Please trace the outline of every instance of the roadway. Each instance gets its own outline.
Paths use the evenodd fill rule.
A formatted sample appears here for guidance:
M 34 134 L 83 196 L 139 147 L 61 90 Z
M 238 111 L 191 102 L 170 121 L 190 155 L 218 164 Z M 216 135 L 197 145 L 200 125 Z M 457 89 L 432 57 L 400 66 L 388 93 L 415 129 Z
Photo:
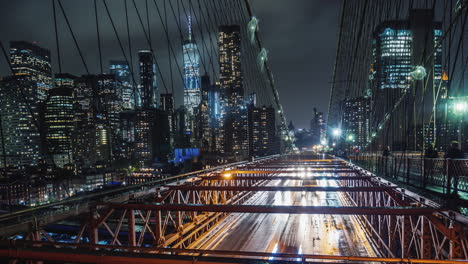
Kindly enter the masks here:
M 253 214 L 245 213 L 232 213 L 209 232 L 190 245 L 191 249 L 223 250 L 261 252 L 310 254 L 373 257 L 376 255 L 358 222 L 354 216 L 342 215 Z M 308 206 L 345 206 L 342 193 L 332 192 L 293 192 L 289 191 L 283 192 L 258 192 L 244 204 L 261 205 L 285 205 Z M 316 180 L 275 180 L 268 183 L 269 186 L 279 185 L 286 186 L 337 186 L 336 181 Z M 323 174 L 307 173 L 307 176 L 323 176 Z

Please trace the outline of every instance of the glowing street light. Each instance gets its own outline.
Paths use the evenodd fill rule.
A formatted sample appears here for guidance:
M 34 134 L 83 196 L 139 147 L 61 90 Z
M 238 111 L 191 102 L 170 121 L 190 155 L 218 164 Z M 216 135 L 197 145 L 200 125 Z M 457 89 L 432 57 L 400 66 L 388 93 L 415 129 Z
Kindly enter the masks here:
M 351 134 L 347 136 L 347 140 L 350 141 L 354 142 L 355 138 L 353 137 L 355 136 Z
M 335 128 L 334 130 L 333 128 L 332 135 L 336 137 L 342 136 L 341 135 L 341 129 L 337 128 Z
M 457 114 L 462 114 L 467 111 L 467 106 L 466 102 L 456 102 L 454 105 L 454 112 Z
M 458 123 L 458 141 L 461 145 L 462 135 L 462 125 L 464 117 L 464 114 L 467 112 L 468 108 L 467 103 L 464 101 L 456 101 L 453 106 L 453 113 L 460 116 L 460 119 Z

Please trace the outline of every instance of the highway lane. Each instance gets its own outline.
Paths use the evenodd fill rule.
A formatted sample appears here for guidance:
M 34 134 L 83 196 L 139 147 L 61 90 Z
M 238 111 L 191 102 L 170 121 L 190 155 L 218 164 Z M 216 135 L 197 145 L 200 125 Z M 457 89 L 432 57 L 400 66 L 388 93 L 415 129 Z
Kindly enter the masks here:
M 190 248 L 217 250 L 250 251 L 255 252 L 289 253 L 358 256 L 375 256 L 375 253 L 366 238 L 355 217 L 343 215 L 308 215 L 266 214 L 233 213 L 220 223 L 212 230 L 192 244 Z M 337 206 L 342 205 L 341 193 L 329 192 L 311 192 L 307 193 L 295 192 L 259 192 L 249 199 L 245 204 L 268 205 L 293 205 L 316 206 Z M 336 186 L 336 181 L 314 180 L 302 180 L 298 181 L 288 180 L 274 180 L 267 185 L 298 186 Z M 318 176 L 308 172 L 306 176 Z

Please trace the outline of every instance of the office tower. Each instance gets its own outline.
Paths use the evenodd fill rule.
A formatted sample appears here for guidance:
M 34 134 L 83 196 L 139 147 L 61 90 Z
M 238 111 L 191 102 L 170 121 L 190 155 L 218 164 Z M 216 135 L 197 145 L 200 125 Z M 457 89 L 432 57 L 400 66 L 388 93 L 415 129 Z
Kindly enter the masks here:
M 357 97 L 344 100 L 343 123 L 342 128 L 343 136 L 347 142 L 353 146 L 364 147 L 367 143 L 369 136 L 370 130 L 370 98 L 366 97 Z
M 119 117 L 120 121 L 120 143 L 119 145 L 120 151 L 117 153 L 118 157 L 131 161 L 134 159 L 135 150 L 136 146 L 135 144 L 136 134 L 136 110 L 131 110 L 125 111 L 120 113 Z
M 175 131 L 176 131 L 175 120 L 174 104 L 173 95 L 170 93 L 165 93 L 160 95 L 160 108 L 163 112 L 164 110 L 168 116 L 169 120 L 170 136 L 170 141 L 172 147 L 174 145 Z
M 312 142 L 317 145 L 321 143 L 322 140 L 325 140 L 325 136 L 326 128 L 325 120 L 323 112 L 318 112 L 316 108 L 314 108 L 314 115 L 312 120 L 311 121 L 311 125 L 310 130 L 312 138 Z
M 37 165 L 41 156 L 41 143 L 38 108 L 38 92 L 36 83 L 29 78 L 24 78 L 20 75 L 6 77 L 0 81 L 0 109 L 2 125 L 2 131 L 5 148 L 4 159 L 2 161 L 6 160 L 6 165 L 15 167 L 32 166 Z
M 438 90 L 442 77 L 442 47 L 434 47 L 442 35 L 441 22 L 434 22 L 434 15 L 433 10 L 425 9 L 410 10 L 408 20 L 385 21 L 377 27 L 374 33 L 373 46 L 373 62 L 371 68 L 370 81 L 375 109 L 371 109 L 372 115 L 371 123 L 380 130 L 385 128 L 383 141 L 378 144 L 388 145 L 394 150 L 400 150 L 404 149 L 419 150 L 423 147 L 422 137 L 416 136 L 422 133 L 424 123 L 429 122 L 436 98 L 433 92 Z M 412 77 L 418 67 L 423 67 L 427 75 L 421 81 Z M 424 98 L 423 104 L 414 104 L 415 98 Z M 399 107 L 394 111 L 396 105 L 400 100 Z M 403 132 L 405 136 L 399 135 Z M 409 120 L 403 123 L 402 120 Z M 406 142 L 411 138 L 410 143 Z
M 222 143 L 221 152 L 235 156 L 244 156 L 248 151 L 247 110 L 243 99 L 244 93 L 242 83 L 241 60 L 241 52 L 240 25 L 225 25 L 219 27 L 218 43 L 219 47 L 220 77 L 221 103 L 221 121 L 223 125 L 220 129 L 220 133 L 219 137 Z
M 252 92 L 249 96 L 247 102 L 247 106 L 250 107 L 256 107 L 257 103 L 257 96 L 256 92 Z
M 148 163 L 151 163 L 153 155 L 152 142 L 153 138 L 152 133 L 155 122 L 156 117 L 153 111 L 136 111 L 135 124 L 135 158 L 141 166 L 148 165 Z
M 184 41 L 183 46 L 183 57 L 184 79 L 184 104 L 189 114 L 193 114 L 194 108 L 198 107 L 200 103 L 201 99 L 200 82 L 200 75 L 199 71 L 200 65 L 200 58 L 199 51 L 197 45 L 192 38 L 191 18 L 189 16 L 189 21 L 188 26 L 189 30 L 188 39 Z
M 276 132 L 275 115 L 275 109 L 272 107 L 268 107 L 264 106 L 260 108 L 254 107 L 249 109 L 248 119 L 249 139 L 249 156 L 253 157 L 256 156 L 263 156 L 270 155 L 278 153 Z
M 163 111 L 172 112 L 170 113 L 174 112 L 174 104 L 173 95 L 170 93 L 163 93 L 165 94 L 161 94 L 160 105 L 160 107 Z
M 241 50 L 240 25 L 226 25 L 219 27 L 219 34 L 218 38 L 219 50 L 220 74 L 220 85 L 224 100 L 227 107 L 236 107 L 241 105 L 244 93 L 242 83 L 241 60 Z
M 185 107 L 186 106 L 181 106 L 175 110 L 174 117 L 174 124 L 175 128 L 174 135 L 174 147 L 179 148 L 188 148 L 191 146 L 190 142 L 192 131 L 187 125 L 187 121 L 190 117 L 190 115 L 188 111 Z
M 117 85 L 118 95 L 122 101 L 122 106 L 123 110 L 131 110 L 135 108 L 135 94 L 133 88 L 132 78 L 129 65 L 124 61 L 110 61 L 110 73 L 115 75 L 116 85 Z
M 167 161 L 171 150 L 171 137 L 169 123 L 169 116 L 168 112 L 159 109 L 137 110 L 131 111 L 125 111 L 120 114 L 121 132 L 122 141 L 120 145 L 121 150 L 119 156 L 131 162 L 131 164 L 141 167 L 146 167 L 150 166 L 156 161 Z
M 47 96 L 47 91 L 52 88 L 52 79 L 51 64 L 50 51 L 40 47 L 37 44 L 24 41 L 12 41 L 10 44 L 10 59 L 13 75 L 22 77 L 32 82 L 37 90 L 37 99 L 41 101 L 45 100 Z
M 74 140 L 73 140 L 75 160 L 79 167 L 88 168 L 94 167 L 98 159 L 97 152 L 97 119 L 98 111 L 97 113 L 98 98 L 97 94 L 98 88 L 98 77 L 95 75 L 84 75 L 75 80 L 76 91 L 75 98 L 75 129 Z
M 98 154 L 101 160 L 106 161 L 110 160 L 115 152 L 118 151 L 119 135 L 119 126 L 120 124 L 119 115 L 122 110 L 122 101 L 118 91 L 116 77 L 112 74 L 101 74 L 97 76 L 98 84 L 97 95 L 98 93 L 98 109 L 97 113 L 98 137 Z
M 143 50 L 139 52 L 140 81 L 139 94 L 137 97 L 139 100 L 139 107 L 143 109 L 154 109 L 158 107 L 159 99 L 159 93 L 158 89 L 157 80 L 156 66 L 153 60 L 153 55 L 151 51 Z
M 66 164 L 70 164 L 74 162 L 73 155 L 73 149 L 72 144 L 74 133 L 75 121 L 74 116 L 75 112 L 74 103 L 74 82 L 76 77 L 70 74 L 61 73 L 55 75 L 55 88 L 49 90 L 49 94 L 45 104 L 45 109 L 44 120 L 46 132 L 46 145 L 48 149 L 48 154 L 50 154 L 54 165 L 60 168 L 64 168 Z

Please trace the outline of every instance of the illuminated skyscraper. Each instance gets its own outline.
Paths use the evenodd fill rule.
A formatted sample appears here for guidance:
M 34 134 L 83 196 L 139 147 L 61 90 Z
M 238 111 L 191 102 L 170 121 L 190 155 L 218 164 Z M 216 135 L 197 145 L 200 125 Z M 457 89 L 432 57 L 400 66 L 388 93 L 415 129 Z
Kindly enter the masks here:
M 254 107 L 249 108 L 248 120 L 249 138 L 249 156 L 264 156 L 268 155 L 277 154 L 279 150 L 277 147 L 277 143 L 275 119 L 275 109 L 272 107 L 268 107 L 264 106 L 260 108 Z
M 243 98 L 244 94 L 242 83 L 241 58 L 241 48 L 240 25 L 225 25 L 219 27 L 219 34 L 218 38 L 220 71 L 221 112 L 221 118 L 222 125 L 219 132 L 219 136 L 221 143 L 221 147 L 220 151 L 229 155 L 240 156 L 245 156 L 248 151 L 248 134 L 247 109 Z
M 156 66 L 153 60 L 153 55 L 151 51 L 141 50 L 143 51 L 139 51 L 140 82 L 139 92 L 139 96 L 136 97 L 139 98 L 139 107 L 143 109 L 153 109 L 158 107 L 159 99 L 159 93 L 158 89 L 157 82 Z
M 114 152 L 118 145 L 119 125 L 120 124 L 119 115 L 122 110 L 122 101 L 119 94 L 116 78 L 114 74 L 100 74 L 98 77 L 98 108 L 97 115 L 99 140 L 98 143 L 98 149 L 102 160 L 108 160 Z
M 184 104 L 189 114 L 193 114 L 194 108 L 198 107 L 201 101 L 200 80 L 199 66 L 200 57 L 198 49 L 197 44 L 193 41 L 192 36 L 191 18 L 189 16 L 189 26 L 188 24 L 189 32 L 188 39 L 184 41 L 183 48 L 183 56 L 184 78 Z
M 13 72 L 13 75 L 24 77 L 32 82 L 36 85 L 37 93 L 37 97 L 40 101 L 44 101 L 47 96 L 47 91 L 52 88 L 52 79 L 51 64 L 50 51 L 38 46 L 37 44 L 24 41 L 12 41 L 10 44 L 10 59 Z
M 56 88 L 49 90 L 49 95 L 46 103 L 44 120 L 46 128 L 46 135 L 48 151 L 52 156 L 55 165 L 62 168 L 69 163 L 73 163 L 73 151 L 72 142 L 74 134 L 74 112 L 74 82 L 76 77 L 71 74 L 55 74 L 55 84 Z
M 123 107 L 124 110 L 130 110 L 134 109 L 135 105 L 135 99 L 132 82 L 132 79 L 129 66 L 125 61 L 110 61 L 110 73 L 115 75 L 116 83 L 119 97 L 122 99 Z
M 98 97 L 95 93 L 98 89 L 98 77 L 95 75 L 83 75 L 75 81 L 76 90 L 75 97 L 75 131 L 73 143 L 74 147 L 74 152 L 76 163 L 85 168 L 93 167 L 98 159 L 97 150 L 97 145 L 98 141 L 97 137 L 98 133 L 97 134 L 98 112 L 97 114 Z
M 442 36 L 441 23 L 434 21 L 434 11 L 430 9 L 412 9 L 407 20 L 386 21 L 379 25 L 374 32 L 373 47 L 373 61 L 370 74 L 371 94 L 375 109 L 371 109 L 372 115 L 371 124 L 379 130 L 392 127 L 395 131 L 385 131 L 386 135 L 382 140 L 381 144 L 390 146 L 394 150 L 407 149 L 418 150 L 422 148 L 422 137 L 417 136 L 423 131 L 423 123 L 429 122 L 436 98 L 433 92 L 438 90 L 442 79 L 442 46 L 435 46 Z M 418 80 L 414 74 L 418 68 L 426 72 Z M 422 105 L 415 105 L 415 98 L 424 98 Z M 401 120 L 411 120 L 406 127 L 401 124 Z M 397 136 L 402 130 L 407 133 L 405 137 Z M 407 138 L 412 138 L 410 146 L 406 146 Z M 395 104 L 400 101 L 400 107 L 395 111 Z M 435 52 L 429 56 L 428 52 Z M 373 130 L 370 134 L 378 132 Z
M 369 137 L 370 119 L 370 98 L 366 97 L 359 97 L 355 98 L 349 98 L 344 101 L 343 122 L 342 126 L 344 134 L 346 141 L 354 146 L 364 147 L 366 144 Z
M 240 25 L 226 25 L 224 26 L 220 26 L 219 31 L 219 51 L 220 73 L 220 86 L 224 101 L 227 107 L 239 107 L 242 103 L 244 92 L 242 84 L 241 59 L 241 50 Z
M 39 130 L 39 123 L 38 105 L 36 84 L 27 78 L 23 78 L 19 75 L 15 76 L 7 77 L 0 81 L 0 107 L 2 123 L 2 129 L 5 145 L 5 155 L 7 166 L 24 166 L 37 165 L 41 155 L 41 142 Z

